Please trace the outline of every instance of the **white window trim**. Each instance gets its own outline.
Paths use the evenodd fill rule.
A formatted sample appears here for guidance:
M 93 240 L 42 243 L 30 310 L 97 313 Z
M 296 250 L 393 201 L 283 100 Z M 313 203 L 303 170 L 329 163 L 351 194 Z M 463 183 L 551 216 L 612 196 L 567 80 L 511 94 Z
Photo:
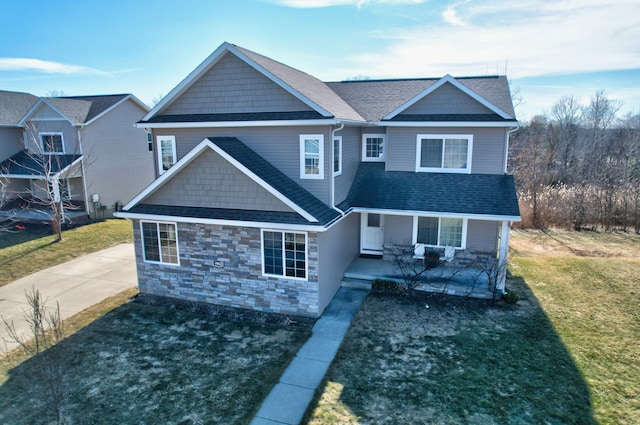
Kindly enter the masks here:
M 169 266 L 180 266 L 179 238 L 178 233 L 178 227 L 176 222 L 159 221 L 145 220 L 140 220 L 139 229 L 140 227 L 140 237 L 143 259 L 145 263 L 166 265 Z M 160 261 L 147 260 L 146 255 L 146 251 L 144 243 L 144 234 L 142 224 L 145 223 L 152 223 L 157 225 L 160 224 L 171 224 L 175 227 L 176 243 L 176 249 L 177 263 L 172 263 Z M 159 252 L 161 260 L 162 258 L 162 253 L 161 248 Z M 158 246 L 160 247 L 160 242 L 158 239 Z M 159 239 L 159 230 L 158 232 L 158 237 Z
M 324 179 L 324 135 L 320 134 L 302 134 L 299 136 L 300 146 L 300 179 L 315 179 L 320 180 Z M 318 163 L 319 170 L 319 174 L 306 174 L 305 161 L 305 141 L 310 139 L 317 139 L 319 142 L 319 165 Z
M 177 156 L 175 136 L 165 135 L 161 136 L 157 136 L 156 140 L 157 152 L 158 171 L 160 176 L 169 170 L 163 170 L 161 141 L 169 141 L 171 142 L 173 157 L 173 166 L 177 161 Z
M 386 159 L 387 142 L 386 138 L 386 134 L 362 134 L 362 150 L 361 154 L 363 162 L 384 162 Z M 371 158 L 366 156 L 366 142 L 368 138 L 382 138 L 383 140 L 382 152 L 382 156 L 377 158 Z
M 333 146 L 332 166 L 333 174 L 334 176 L 338 176 L 342 174 L 342 157 L 343 159 L 342 150 L 342 136 L 335 136 L 333 140 L 334 145 Z M 339 152 L 338 161 L 338 170 L 335 170 L 335 163 L 334 165 L 335 157 L 335 142 L 338 142 L 338 148 Z
M 455 217 L 448 217 L 432 215 L 419 215 L 413 216 L 412 243 L 414 246 L 417 242 L 418 222 L 418 217 L 433 217 L 438 218 L 438 236 L 437 234 L 438 243 L 440 242 L 441 224 L 441 218 L 457 218 Z M 462 218 L 462 230 L 461 247 L 453 247 L 457 250 L 462 250 L 466 249 L 467 234 L 467 230 L 468 218 Z M 425 246 L 437 248 L 444 248 L 447 246 L 439 245 L 435 245 L 425 244 Z
M 39 135 L 42 152 L 43 154 L 54 155 L 64 155 L 65 153 L 65 149 L 64 134 L 61 132 L 40 132 Z M 63 152 L 54 152 L 46 151 L 46 147 L 42 136 L 51 136 L 53 135 L 58 135 L 61 137 L 62 151 Z
M 453 173 L 470 174 L 472 165 L 473 143 L 473 134 L 418 134 L 416 141 L 416 164 L 415 168 L 416 172 L 430 172 Z M 420 164 L 421 157 L 422 139 L 447 139 L 465 139 L 468 141 L 467 152 L 467 167 L 463 169 L 436 167 L 421 167 Z M 443 154 L 442 161 L 444 161 L 444 155 L 445 143 L 443 143 Z
M 309 262 L 308 251 L 309 253 L 308 244 L 308 232 L 293 231 L 280 229 L 273 229 L 263 228 L 260 233 L 261 237 L 260 252 L 262 275 L 268 277 L 272 277 L 302 281 L 308 281 L 308 268 Z M 294 277 L 286 275 L 286 259 L 284 253 L 284 238 L 286 233 L 299 234 L 303 234 L 305 237 L 305 278 Z M 283 241 L 283 250 L 282 255 L 283 265 L 283 274 L 281 275 L 266 273 L 264 261 L 264 232 L 273 232 L 282 233 Z

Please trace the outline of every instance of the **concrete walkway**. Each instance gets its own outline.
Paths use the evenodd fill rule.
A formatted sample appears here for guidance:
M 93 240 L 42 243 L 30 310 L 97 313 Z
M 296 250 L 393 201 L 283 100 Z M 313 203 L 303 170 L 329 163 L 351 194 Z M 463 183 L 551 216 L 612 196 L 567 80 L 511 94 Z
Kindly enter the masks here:
M 137 285 L 137 276 L 133 244 L 121 244 L 116 246 L 72 260 L 68 262 L 40 271 L 11 283 L 0 288 L 0 314 L 10 322 L 13 322 L 18 333 L 29 338 L 30 330 L 24 319 L 24 311 L 28 308 L 24 292 L 29 292 L 34 288 L 39 290 L 48 307 L 54 307 L 58 301 L 62 318 L 65 319 L 101 301 L 122 291 Z M 18 344 L 4 343 L 8 336 L 5 327 L 0 324 L 0 349 L 13 349 Z
M 263 403 L 251 425 L 296 425 L 300 423 L 318 387 L 322 381 L 341 344 L 343 339 L 362 303 L 370 291 L 365 289 L 341 287 L 321 317 L 313 327 L 311 337 L 301 348 Z

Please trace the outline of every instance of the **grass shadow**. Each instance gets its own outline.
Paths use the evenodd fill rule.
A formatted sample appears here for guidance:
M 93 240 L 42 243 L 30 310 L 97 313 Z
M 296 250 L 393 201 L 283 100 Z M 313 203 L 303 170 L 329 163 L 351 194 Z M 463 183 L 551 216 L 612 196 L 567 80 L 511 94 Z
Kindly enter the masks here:
M 328 423 L 390 424 L 394 423 L 437 424 L 595 424 L 588 386 L 551 322 L 523 279 L 511 276 L 508 289 L 519 293 L 521 299 L 515 306 L 500 302 L 464 299 L 440 295 L 404 298 L 373 294 L 365 301 L 308 412 L 305 423 L 314 425 Z
M 202 423 L 241 424 L 248 423 L 291 359 L 310 334 L 310 330 L 299 327 L 235 321 L 181 309 L 130 302 L 119 307 L 93 322 L 46 352 L 10 370 L 8 379 L 0 388 L 0 423 L 24 424 L 45 423 L 55 419 L 54 410 L 48 398 L 46 377 L 37 374 L 43 364 L 54 358 L 63 361 L 64 379 L 52 384 L 61 387 L 65 395 L 61 406 L 64 419 L 73 423 L 154 423 L 179 424 Z
M 27 224 L 21 223 L 14 223 L 9 230 L 2 233 L 2 238 L 0 238 L 0 249 L 6 248 L 26 242 L 33 241 L 42 237 L 52 235 L 51 229 L 50 225 Z

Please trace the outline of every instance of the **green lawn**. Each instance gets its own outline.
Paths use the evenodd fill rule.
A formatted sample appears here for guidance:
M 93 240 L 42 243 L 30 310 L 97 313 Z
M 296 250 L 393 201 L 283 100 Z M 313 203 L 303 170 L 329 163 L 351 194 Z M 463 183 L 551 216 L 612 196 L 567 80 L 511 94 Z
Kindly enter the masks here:
M 413 299 L 374 293 L 365 301 L 307 415 L 308 424 L 638 424 L 640 416 L 640 279 L 639 238 L 635 236 L 562 233 L 547 235 L 531 232 L 515 232 L 512 241 L 518 253 L 512 256 L 508 289 L 519 293 L 521 300 L 515 305 L 431 295 Z M 608 241 L 617 245 L 611 252 L 606 246 Z
M 60 264 L 77 257 L 122 243 L 132 241 L 132 230 L 130 221 L 113 219 L 68 230 L 63 232 L 63 241 L 55 243 L 55 236 L 47 234 L 46 228 L 41 226 L 29 226 L 23 231 L 12 233 L 0 233 L 0 286 L 1 286 L 45 268 Z
M 11 369 L 8 380 L 0 386 L 0 424 L 46 424 L 56 420 L 55 412 L 59 406 L 66 424 L 247 424 L 294 355 L 311 333 L 307 328 L 266 324 L 253 321 L 236 321 L 163 306 L 149 306 L 131 302 L 126 303 L 96 320 L 46 352 Z M 64 395 L 57 404 L 48 395 L 50 389 L 40 371 L 48 371 L 52 360 L 60 363 L 62 379 L 53 381 L 54 388 Z

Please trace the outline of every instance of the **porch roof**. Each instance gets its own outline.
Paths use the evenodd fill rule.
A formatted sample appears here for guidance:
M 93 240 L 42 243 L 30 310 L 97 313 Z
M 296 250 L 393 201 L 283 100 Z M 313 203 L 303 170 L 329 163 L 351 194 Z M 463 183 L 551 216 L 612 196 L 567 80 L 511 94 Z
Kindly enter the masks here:
M 33 177 L 43 177 L 46 170 L 49 174 L 54 175 L 63 171 L 81 157 L 81 155 L 62 154 L 48 155 L 29 153 L 25 151 L 21 151 L 0 163 L 0 173 L 6 176 L 18 176 L 26 178 Z
M 360 164 L 347 199 L 337 206 L 344 211 L 354 208 L 407 211 L 422 211 L 430 213 L 516 217 L 520 215 L 513 176 L 505 174 L 499 175 L 385 171 L 385 163 L 364 162 Z

